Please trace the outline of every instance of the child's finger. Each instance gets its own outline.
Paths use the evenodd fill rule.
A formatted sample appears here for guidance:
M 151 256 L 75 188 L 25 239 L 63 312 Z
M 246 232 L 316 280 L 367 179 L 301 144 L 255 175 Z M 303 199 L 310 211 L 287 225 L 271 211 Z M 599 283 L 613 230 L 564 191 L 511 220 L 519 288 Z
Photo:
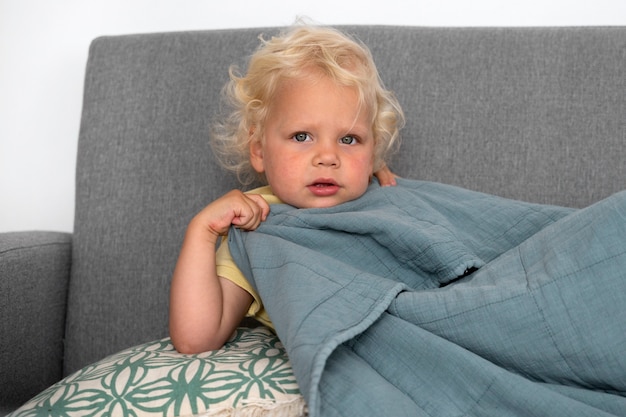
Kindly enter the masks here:
M 261 221 L 265 221 L 270 211 L 270 207 L 266 200 L 260 195 L 256 194 L 246 194 L 246 196 L 250 199 L 259 207 L 260 211 L 260 219 Z

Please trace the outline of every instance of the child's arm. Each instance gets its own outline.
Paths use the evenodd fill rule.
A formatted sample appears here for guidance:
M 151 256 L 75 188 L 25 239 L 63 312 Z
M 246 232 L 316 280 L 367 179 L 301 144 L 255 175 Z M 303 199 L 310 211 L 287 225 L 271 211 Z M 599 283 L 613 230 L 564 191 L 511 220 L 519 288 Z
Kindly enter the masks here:
M 250 195 L 234 190 L 210 204 L 194 217 L 188 226 L 179 257 L 172 279 L 170 297 L 170 334 L 174 347 L 181 353 L 196 353 L 221 348 L 245 315 L 252 301 L 252 296 L 244 290 L 228 280 L 217 276 L 215 254 L 217 240 L 228 231 L 231 224 L 246 230 L 254 230 L 269 214 L 269 204 L 259 195 Z

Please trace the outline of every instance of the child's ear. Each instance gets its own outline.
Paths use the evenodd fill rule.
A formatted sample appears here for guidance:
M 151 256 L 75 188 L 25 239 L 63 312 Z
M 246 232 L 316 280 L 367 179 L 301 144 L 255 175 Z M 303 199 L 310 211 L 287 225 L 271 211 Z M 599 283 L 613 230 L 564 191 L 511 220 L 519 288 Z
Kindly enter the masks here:
M 265 171 L 263 161 L 263 148 L 261 140 L 258 136 L 254 134 L 254 128 L 251 128 L 250 131 L 250 146 L 249 144 L 250 160 L 251 164 L 255 171 L 259 173 L 263 173 Z

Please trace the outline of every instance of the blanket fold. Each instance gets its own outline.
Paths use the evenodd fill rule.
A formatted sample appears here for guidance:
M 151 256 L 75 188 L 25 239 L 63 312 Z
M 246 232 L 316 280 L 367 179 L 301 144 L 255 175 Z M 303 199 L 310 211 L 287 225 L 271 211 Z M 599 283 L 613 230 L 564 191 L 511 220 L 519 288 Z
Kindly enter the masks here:
M 626 254 L 626 193 L 619 194 L 584 210 L 525 203 L 431 182 L 400 180 L 398 187 L 381 187 L 374 182 L 363 198 L 331 208 L 299 210 L 285 205 L 272 206 L 270 217 L 254 233 L 231 229 L 229 243 L 233 257 L 260 295 L 289 356 L 301 389 L 307 400 L 311 415 L 426 415 L 430 416 L 471 415 L 626 415 L 626 361 L 621 354 L 626 343 Z M 470 268 L 477 268 L 473 274 L 455 281 Z

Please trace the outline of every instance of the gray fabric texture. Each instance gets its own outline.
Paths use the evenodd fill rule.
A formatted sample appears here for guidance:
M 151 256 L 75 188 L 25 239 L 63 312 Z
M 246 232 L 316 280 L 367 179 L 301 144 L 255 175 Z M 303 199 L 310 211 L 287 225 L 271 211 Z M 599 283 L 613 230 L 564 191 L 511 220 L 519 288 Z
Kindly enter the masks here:
M 67 291 L 71 258 L 71 235 L 66 233 L 46 232 L 17 232 L 0 234 L 0 318 L 0 384 L 0 412 L 16 408 L 33 396 L 62 377 L 63 343 Z
M 407 124 L 403 132 L 402 150 L 391 166 L 406 177 L 454 184 L 480 191 L 528 201 L 578 207 L 583 207 L 623 188 L 626 171 L 623 148 L 626 141 L 626 49 L 625 28 L 420 29 L 395 31 L 390 28 L 375 28 L 370 31 L 357 31 L 366 44 L 371 44 L 382 77 L 388 87 L 396 92 L 406 112 Z
M 217 167 L 208 146 L 209 126 L 220 110 L 220 90 L 227 79 L 228 67 L 234 63 L 244 67 L 247 56 L 257 47 L 259 34 L 272 35 L 277 29 L 240 29 L 102 37 L 92 43 L 87 66 L 76 175 L 76 205 L 67 316 L 64 374 L 124 348 L 167 335 L 169 282 L 188 220 L 206 204 L 230 189 L 238 187 L 235 177 Z M 401 176 L 446 183 L 533 202 L 582 207 L 624 188 L 626 173 L 626 28 L 431 28 L 366 26 L 344 28 L 370 46 L 386 86 L 396 93 L 407 115 L 402 147 L 390 165 Z M 2 307 L 17 308 L 11 298 L 27 298 L 28 291 L 2 279 L 14 295 L 4 298 Z M 38 367 L 59 366 L 59 361 L 32 360 Z M 43 333 L 49 346 L 55 345 L 58 336 Z M 31 277 L 44 272 L 37 268 Z M 10 361 L 3 355 L 2 366 Z M 36 314 L 31 321 L 39 326 Z

